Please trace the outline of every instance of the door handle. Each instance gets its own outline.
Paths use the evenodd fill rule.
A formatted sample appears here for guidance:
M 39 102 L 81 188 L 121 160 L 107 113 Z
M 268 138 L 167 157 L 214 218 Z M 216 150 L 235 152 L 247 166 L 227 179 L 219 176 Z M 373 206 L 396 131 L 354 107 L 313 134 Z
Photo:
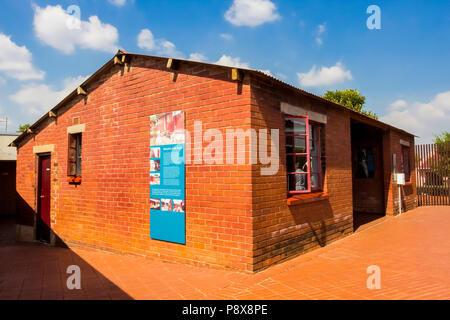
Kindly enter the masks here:
M 43 195 L 40 196 L 41 199 L 46 197 Z

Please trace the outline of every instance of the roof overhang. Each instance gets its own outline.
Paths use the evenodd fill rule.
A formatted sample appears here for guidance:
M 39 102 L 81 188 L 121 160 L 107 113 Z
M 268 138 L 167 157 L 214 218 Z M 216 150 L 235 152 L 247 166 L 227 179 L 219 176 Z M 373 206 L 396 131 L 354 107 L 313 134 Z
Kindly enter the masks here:
M 405 131 L 370 117 L 346 107 L 309 92 L 303 90 L 265 73 L 261 71 L 250 69 L 233 67 L 203 62 L 182 59 L 148 55 L 131 53 L 127 52 L 123 50 L 119 50 L 113 58 L 112 58 L 61 101 L 38 120 L 26 131 L 17 137 L 9 146 L 20 147 L 20 142 L 32 134 L 44 123 L 51 118 L 57 117 L 59 109 L 66 105 L 70 101 L 80 95 L 87 95 L 84 89 L 92 82 L 106 71 L 118 64 L 123 66 L 127 61 L 127 57 L 138 57 L 160 59 L 168 61 L 168 70 L 181 62 L 185 63 L 202 65 L 204 66 L 219 67 L 231 70 L 234 80 L 241 80 L 243 74 L 247 73 L 255 76 L 264 78 L 280 86 L 291 90 L 295 93 L 299 93 L 314 99 L 325 103 L 330 106 L 338 108 L 350 112 L 352 119 L 354 119 L 386 130 L 391 129 L 410 136 L 415 137 L 414 135 Z

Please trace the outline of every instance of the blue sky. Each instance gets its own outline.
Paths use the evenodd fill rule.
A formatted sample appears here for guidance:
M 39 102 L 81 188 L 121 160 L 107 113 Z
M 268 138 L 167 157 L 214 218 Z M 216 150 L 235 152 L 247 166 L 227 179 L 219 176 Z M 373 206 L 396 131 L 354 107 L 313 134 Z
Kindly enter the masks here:
M 340 1 L 310 0 L 297 1 L 279 0 L 204 0 L 174 1 L 107 0 L 57 1 L 0 0 L 0 117 L 8 117 L 13 131 L 21 124 L 35 121 L 91 74 L 111 58 L 118 47 L 132 52 L 181 57 L 263 70 L 283 80 L 313 93 L 322 94 L 327 90 L 350 88 L 358 89 L 367 99 L 367 107 L 377 113 L 383 120 L 423 137 L 419 142 L 429 142 L 435 133 L 450 129 L 450 1 Z M 366 11 L 371 4 L 378 5 L 381 11 L 381 30 L 368 30 L 366 23 L 370 15 Z M 65 19 L 72 17 L 65 11 L 72 5 L 78 6 L 81 14 L 79 28 L 69 28 Z

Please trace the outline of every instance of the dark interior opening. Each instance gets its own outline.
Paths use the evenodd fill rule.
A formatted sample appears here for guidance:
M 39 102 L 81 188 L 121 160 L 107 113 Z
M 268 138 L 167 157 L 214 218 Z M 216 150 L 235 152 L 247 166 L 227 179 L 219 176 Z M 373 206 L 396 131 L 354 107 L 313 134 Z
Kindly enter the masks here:
M 385 216 L 384 181 L 383 154 L 383 133 L 380 129 L 358 122 L 352 122 L 351 126 L 352 158 L 353 205 L 354 231 L 361 227 L 361 226 L 381 218 Z
M 16 213 L 16 161 L 0 161 L 0 202 L 1 206 L 0 215 L 5 216 L 14 216 Z

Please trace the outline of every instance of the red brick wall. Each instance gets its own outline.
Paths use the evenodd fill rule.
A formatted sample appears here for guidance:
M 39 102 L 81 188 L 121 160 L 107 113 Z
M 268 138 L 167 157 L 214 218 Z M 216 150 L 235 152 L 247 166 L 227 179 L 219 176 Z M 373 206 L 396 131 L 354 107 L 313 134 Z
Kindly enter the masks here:
M 392 165 L 392 154 L 396 154 L 396 163 L 397 173 L 401 173 L 401 162 L 402 146 L 400 143 L 400 139 L 409 142 L 410 146 L 410 182 L 407 182 L 406 185 L 401 187 L 402 191 L 402 212 L 411 210 L 417 207 L 417 194 L 416 183 L 415 160 L 415 146 L 413 137 L 397 131 L 390 130 L 388 137 L 386 138 L 386 142 L 389 143 L 390 158 L 389 160 L 390 168 L 389 172 L 392 173 L 393 170 Z M 385 189 L 388 194 L 388 206 L 386 212 L 389 215 L 397 215 L 399 212 L 399 206 L 398 201 L 399 197 L 398 186 L 394 180 L 393 174 L 389 174 L 389 179 L 385 178 L 388 184 Z
M 19 149 L 18 159 L 17 189 L 23 201 L 21 212 L 21 224 L 33 225 L 32 213 L 35 208 L 36 161 L 32 146 L 54 144 L 56 148 L 52 155 L 52 174 L 51 227 L 61 239 L 70 245 L 84 245 L 119 252 L 129 252 L 183 263 L 204 264 L 246 270 L 252 270 L 252 210 L 251 167 L 240 165 L 186 165 L 187 246 L 150 240 L 149 212 L 150 173 L 150 115 L 183 109 L 186 113 L 186 128 L 192 132 L 195 120 L 203 121 L 203 131 L 210 129 L 241 128 L 245 130 L 250 127 L 250 91 L 248 83 L 239 85 L 231 80 L 231 73 L 225 68 L 181 65 L 175 82 L 165 66 L 167 61 L 134 57 L 129 72 L 116 65 L 96 82 L 86 89 L 89 94 L 86 100 L 78 99 L 57 118 Z M 77 186 L 67 184 L 67 127 L 72 125 L 73 117 L 80 117 L 80 123 L 86 124 L 86 130 L 83 134 L 82 169 L 82 184 Z
M 177 262 L 206 265 L 252 271 L 257 271 L 293 256 L 324 245 L 353 232 L 352 174 L 350 120 L 352 113 L 279 86 L 264 78 L 247 74 L 242 85 L 231 81 L 231 72 L 225 68 L 182 63 L 176 77 L 165 68 L 166 59 L 134 57 L 129 70 L 116 66 L 86 89 L 89 94 L 87 99 L 74 99 L 58 116 L 57 121 L 49 120 L 46 126 L 19 148 L 17 166 L 17 189 L 22 200 L 19 222 L 26 225 L 33 225 L 35 205 L 36 157 L 33 153 L 33 146 L 55 144 L 56 148 L 52 155 L 52 174 L 51 227 L 59 237 L 69 245 L 83 245 L 117 252 L 138 254 Z M 186 246 L 150 240 L 150 173 L 150 115 L 183 109 L 186 113 L 186 129 L 193 133 L 194 121 L 202 121 L 204 132 L 209 129 L 220 129 L 224 135 L 226 129 L 280 129 L 280 160 L 278 174 L 263 177 L 260 172 L 262 165 L 186 164 Z M 324 192 L 327 196 L 319 201 L 294 205 L 287 204 L 285 153 L 284 120 L 280 110 L 280 102 L 286 102 L 327 115 L 328 122 L 324 128 L 325 155 Z M 82 184 L 77 186 L 67 184 L 67 127 L 72 125 L 74 116 L 87 126 L 83 135 Z M 395 197 L 390 176 L 391 152 L 398 152 L 400 138 L 392 131 L 383 136 L 384 159 L 387 211 L 392 210 Z M 414 190 L 406 199 L 409 207 L 414 196 Z M 246 158 L 251 150 L 246 142 Z
M 265 79 L 253 76 L 251 89 L 252 95 L 252 126 L 257 129 L 280 129 L 280 171 L 274 176 L 261 176 L 260 171 L 261 165 L 255 165 L 253 169 L 254 262 L 254 270 L 260 270 L 291 257 L 328 244 L 353 233 L 353 202 L 351 132 L 351 119 L 370 124 L 370 120 L 345 110 L 278 86 Z M 292 105 L 327 115 L 327 124 L 323 127 L 325 131 L 325 155 L 324 192 L 328 197 L 323 200 L 293 205 L 287 205 L 286 179 L 284 121 L 280 108 L 280 102 L 286 102 Z M 374 130 L 373 134 L 379 135 L 383 151 L 382 163 L 378 163 L 378 171 L 382 173 L 377 179 L 385 181 L 384 194 L 381 185 L 373 186 L 379 189 L 374 210 L 381 213 L 394 209 L 392 179 L 392 152 L 396 152 L 399 161 L 400 138 L 411 142 L 411 183 L 405 187 L 406 203 L 409 209 L 414 207 L 415 195 L 415 176 L 413 162 L 414 141 L 412 136 L 392 130 Z
M 252 81 L 252 126 L 257 129 L 266 128 L 280 130 L 280 169 L 275 176 L 261 176 L 260 171 L 260 165 L 255 165 L 253 169 L 253 176 L 254 252 L 254 270 L 262 269 L 296 255 L 327 244 L 353 232 L 352 181 L 350 127 L 350 119 L 347 112 L 327 107 L 324 103 L 316 102 L 309 98 L 295 94 L 289 90 L 275 89 L 268 81 L 255 77 Z M 325 126 L 326 169 L 324 183 L 324 191 L 329 195 L 328 199 L 310 203 L 288 206 L 287 201 L 287 180 L 286 182 L 284 119 L 280 110 L 280 102 L 285 102 L 328 115 L 328 122 Z

